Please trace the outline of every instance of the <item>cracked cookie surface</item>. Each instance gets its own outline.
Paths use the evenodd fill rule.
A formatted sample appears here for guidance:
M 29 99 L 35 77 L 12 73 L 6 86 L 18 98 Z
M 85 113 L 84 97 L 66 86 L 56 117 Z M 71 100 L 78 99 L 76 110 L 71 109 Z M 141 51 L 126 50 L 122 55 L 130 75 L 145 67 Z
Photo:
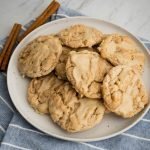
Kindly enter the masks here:
M 121 65 L 111 69 L 104 79 L 102 89 L 103 97 L 105 106 L 111 111 L 125 118 L 129 118 L 132 117 L 142 110 L 144 107 L 148 102 L 148 98 L 147 93 L 144 86 L 138 73 L 130 67 L 125 65 Z
M 113 35 L 107 35 L 102 42 L 98 49 L 102 57 L 106 59 L 111 62 L 114 66 L 121 65 L 128 65 L 132 66 L 138 70 L 140 72 L 144 71 L 143 70 L 144 63 L 145 61 L 145 57 L 143 53 L 139 51 L 136 45 L 132 39 L 127 36 L 124 36 L 116 34 L 111 34 Z
M 23 49 L 19 56 L 18 63 L 18 68 L 20 72 L 23 76 L 27 76 L 32 78 L 39 77 L 45 75 L 46 75 L 52 71 L 55 67 L 58 62 L 60 56 L 62 52 L 62 47 L 60 42 L 59 39 L 53 36 L 39 36 L 39 37 L 35 39 L 31 42 L 24 48 Z
M 89 51 L 94 51 L 92 52 L 97 51 L 95 49 L 91 48 L 82 48 L 74 49 L 69 47 L 63 46 L 62 49 L 62 53 L 60 57 L 59 62 L 57 64 L 55 68 L 55 72 L 58 78 L 60 79 L 67 80 L 66 71 L 66 63 L 69 56 L 69 53 L 72 51 L 76 51 L 77 52 L 86 50 Z
M 96 44 L 100 43 L 102 39 L 102 32 L 101 32 L 98 30 L 94 28 L 90 27 L 80 24 L 76 25 L 74 25 L 69 28 L 62 30 L 58 35 L 64 45 L 74 48 L 87 47 L 91 47 Z
M 105 110 L 105 108 L 99 99 L 95 99 L 83 98 L 79 98 L 76 92 L 68 82 L 65 83 L 57 88 L 54 92 L 51 92 L 51 98 L 49 102 L 49 112 L 52 119 L 55 123 L 56 123 L 62 128 L 68 131 L 69 132 L 77 132 L 86 130 L 91 128 L 100 123 L 103 117 Z
M 48 114 L 49 112 L 48 108 L 48 104 L 49 100 L 50 92 L 62 84 L 63 84 L 63 81 L 60 80 L 56 78 L 56 76 L 52 74 L 48 75 L 43 77 L 37 78 L 32 79 L 29 85 L 28 90 L 27 97 L 28 95 L 28 101 L 31 106 L 38 112 L 44 114 Z
M 86 50 L 78 52 L 73 51 L 71 51 L 67 61 L 66 68 L 66 72 L 68 80 L 72 83 L 73 86 L 76 90 L 81 96 L 85 96 L 91 98 L 100 98 L 101 96 L 101 83 L 103 79 L 106 74 L 110 69 L 112 67 L 107 61 L 102 58 L 101 58 L 99 54 L 95 52 L 91 52 Z

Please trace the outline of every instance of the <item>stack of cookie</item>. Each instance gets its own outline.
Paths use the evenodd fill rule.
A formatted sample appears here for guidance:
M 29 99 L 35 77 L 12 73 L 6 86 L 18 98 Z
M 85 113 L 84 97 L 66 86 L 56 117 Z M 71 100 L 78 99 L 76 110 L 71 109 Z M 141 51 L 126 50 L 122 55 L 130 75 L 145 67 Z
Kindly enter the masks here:
M 55 35 L 47 35 L 38 37 L 28 44 L 22 51 L 19 56 L 18 64 L 18 68 L 22 76 L 26 76 L 33 79 L 30 82 L 28 89 L 28 103 L 39 113 L 46 114 L 50 114 L 51 119 L 61 127 L 69 132 L 77 132 L 89 129 L 101 122 L 105 112 L 107 111 L 112 112 L 124 118 L 128 118 L 132 117 L 141 111 L 148 102 L 148 98 L 147 93 L 141 79 L 141 76 L 144 69 L 144 65 L 145 57 L 143 53 L 139 51 L 135 43 L 127 36 L 115 34 L 105 35 L 100 31 L 94 28 L 83 25 L 75 25 L 66 29 Z

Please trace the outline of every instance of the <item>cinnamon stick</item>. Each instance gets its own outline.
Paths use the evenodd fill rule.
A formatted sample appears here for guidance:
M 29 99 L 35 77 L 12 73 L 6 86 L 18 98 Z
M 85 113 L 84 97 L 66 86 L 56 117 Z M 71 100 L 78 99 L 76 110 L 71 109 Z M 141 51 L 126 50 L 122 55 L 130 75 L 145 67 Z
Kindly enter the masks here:
M 16 28 L 17 28 L 17 24 L 15 23 L 13 27 L 7 40 L 2 51 L 0 55 L 0 67 L 1 67 L 3 60 L 4 57 L 10 44 L 15 32 Z
M 44 16 L 52 7 L 56 2 L 57 1 L 53 0 L 47 7 L 41 14 L 42 15 L 39 15 L 36 19 L 36 20 Z
M 19 24 L 15 24 L 14 27 L 16 29 L 14 29 L 12 33 L 11 31 L 12 35 L 11 42 L 10 42 L 8 47 L 7 48 L 5 55 L 2 62 L 1 67 L 0 69 L 4 71 L 8 70 L 7 69 L 8 63 L 12 52 L 12 48 L 13 48 L 17 40 L 17 38 L 21 29 L 21 25 Z
M 36 28 L 45 23 L 52 14 L 56 12 L 60 5 L 57 1 L 53 1 L 46 9 L 36 20 L 35 23 L 34 21 L 32 25 L 31 23 L 31 25 L 18 39 L 19 42 L 28 34 Z

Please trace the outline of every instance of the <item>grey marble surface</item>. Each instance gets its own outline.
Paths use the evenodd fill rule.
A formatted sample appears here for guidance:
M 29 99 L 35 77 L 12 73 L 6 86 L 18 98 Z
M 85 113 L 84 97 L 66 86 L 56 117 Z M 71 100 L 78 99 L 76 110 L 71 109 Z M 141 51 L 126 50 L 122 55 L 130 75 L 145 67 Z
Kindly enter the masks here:
M 125 28 L 134 34 L 148 39 L 150 40 L 150 0 L 60 0 L 61 3 L 66 6 L 73 9 L 78 11 L 88 16 L 89 16 L 109 21 L 119 25 Z M 0 0 L 0 39 L 1 39 L 8 35 L 12 26 L 14 22 L 19 22 L 24 25 L 32 19 L 33 19 L 41 13 L 51 1 L 52 0 Z

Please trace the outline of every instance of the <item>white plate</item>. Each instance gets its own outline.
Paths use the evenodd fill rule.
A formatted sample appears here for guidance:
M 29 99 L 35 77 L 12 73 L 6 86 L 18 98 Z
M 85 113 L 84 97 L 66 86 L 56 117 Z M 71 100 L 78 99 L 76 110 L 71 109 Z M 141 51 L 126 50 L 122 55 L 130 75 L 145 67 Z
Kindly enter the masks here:
M 13 54 L 10 61 L 8 68 L 7 78 L 8 88 L 11 98 L 15 106 L 22 116 L 31 124 L 35 127 L 44 132 L 50 135 L 61 139 L 75 141 L 94 141 L 106 139 L 117 135 L 127 130 L 133 126 L 145 115 L 149 108 L 148 106 L 140 113 L 134 117 L 130 119 L 123 119 L 112 114 L 107 114 L 104 118 L 100 124 L 90 130 L 79 133 L 68 133 L 59 127 L 50 120 L 48 116 L 40 115 L 35 112 L 30 106 L 27 101 L 27 88 L 29 80 L 21 77 L 18 71 L 17 66 L 18 55 L 23 47 L 28 43 L 35 38 L 40 35 L 44 35 L 58 32 L 63 29 L 68 27 L 71 25 L 80 23 L 94 27 L 106 33 L 119 33 L 127 35 L 131 37 L 145 54 L 146 56 L 146 60 L 145 71 L 143 77 L 144 83 L 148 91 L 150 91 L 149 76 L 150 78 L 150 58 L 148 52 L 144 46 L 134 36 L 124 29 L 118 26 L 108 22 L 92 18 L 84 17 L 75 17 L 73 18 L 67 18 L 54 21 L 46 24 L 38 28 L 31 33 L 18 45 Z

